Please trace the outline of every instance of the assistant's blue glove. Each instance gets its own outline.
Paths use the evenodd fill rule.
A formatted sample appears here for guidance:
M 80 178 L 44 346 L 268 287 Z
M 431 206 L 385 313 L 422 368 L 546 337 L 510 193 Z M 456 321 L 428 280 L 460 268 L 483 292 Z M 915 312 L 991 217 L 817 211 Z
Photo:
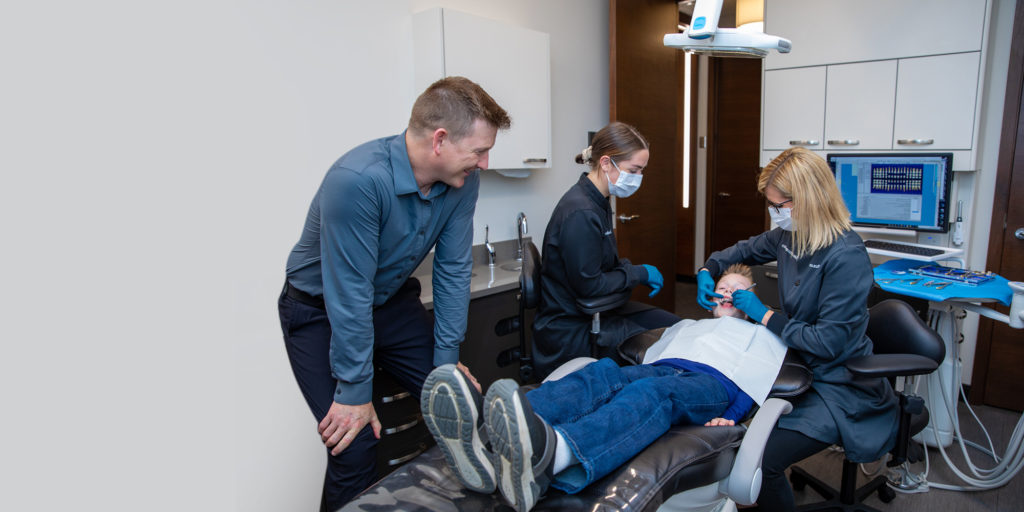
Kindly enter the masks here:
M 698 290 L 697 299 L 697 303 L 706 310 L 711 310 L 716 304 L 707 297 L 711 297 L 720 298 L 724 296 L 714 292 L 715 286 L 715 282 L 708 269 L 701 269 L 696 276 Z
M 745 313 L 755 322 L 760 323 L 768 309 L 753 292 L 746 290 L 735 290 L 732 295 L 732 301 L 734 306 Z
M 647 270 L 648 276 L 646 284 L 653 290 L 649 295 L 649 297 L 655 296 L 662 288 L 664 283 L 663 276 L 657 268 L 651 265 L 643 264 L 642 266 Z

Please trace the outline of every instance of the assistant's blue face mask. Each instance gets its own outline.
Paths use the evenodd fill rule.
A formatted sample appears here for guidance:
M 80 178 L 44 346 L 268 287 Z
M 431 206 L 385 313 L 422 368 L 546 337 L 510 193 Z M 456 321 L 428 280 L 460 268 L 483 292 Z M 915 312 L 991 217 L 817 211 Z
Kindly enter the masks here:
M 609 193 L 614 196 L 622 198 L 629 197 L 639 189 L 642 181 L 642 175 L 637 173 L 628 173 L 624 172 L 619 168 L 614 160 L 610 158 L 610 161 L 619 173 L 617 180 L 613 184 L 609 178 Z

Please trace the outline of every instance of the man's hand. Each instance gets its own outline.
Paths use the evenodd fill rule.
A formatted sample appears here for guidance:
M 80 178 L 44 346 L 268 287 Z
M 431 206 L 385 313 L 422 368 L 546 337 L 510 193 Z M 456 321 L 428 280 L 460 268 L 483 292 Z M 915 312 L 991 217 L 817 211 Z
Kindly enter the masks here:
M 337 455 L 346 449 L 363 427 L 370 423 L 376 438 L 380 439 L 381 426 L 371 402 L 359 405 L 345 405 L 334 402 L 326 415 L 319 424 L 318 430 L 324 443 L 328 448 L 332 448 L 331 455 Z
M 457 368 L 462 371 L 471 384 L 472 383 L 478 392 L 482 394 L 482 389 L 480 384 L 477 380 L 471 373 L 467 367 L 460 362 L 457 363 Z
M 729 420 L 722 418 L 715 418 L 704 424 L 707 426 L 734 426 L 735 424 L 734 420 Z

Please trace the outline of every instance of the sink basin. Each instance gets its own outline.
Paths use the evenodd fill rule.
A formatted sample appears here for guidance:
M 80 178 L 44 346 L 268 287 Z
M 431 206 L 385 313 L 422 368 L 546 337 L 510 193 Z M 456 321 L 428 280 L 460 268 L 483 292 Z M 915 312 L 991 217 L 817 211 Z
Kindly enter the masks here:
M 514 261 L 512 262 L 506 263 L 498 266 L 503 270 L 517 272 L 521 270 L 522 266 L 522 262 L 518 261 Z

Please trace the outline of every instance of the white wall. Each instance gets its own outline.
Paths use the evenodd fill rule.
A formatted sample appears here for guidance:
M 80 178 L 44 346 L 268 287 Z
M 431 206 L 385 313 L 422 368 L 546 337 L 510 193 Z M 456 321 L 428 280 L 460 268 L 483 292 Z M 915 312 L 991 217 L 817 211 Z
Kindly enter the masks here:
M 5 422 L 0 448 L 6 469 L 0 509 L 84 509 L 313 510 L 318 504 L 324 459 L 313 420 L 292 378 L 283 347 L 275 306 L 287 253 L 298 237 L 309 201 L 328 166 L 347 149 L 365 140 L 402 131 L 417 91 L 412 90 L 411 12 L 441 5 L 551 33 L 554 168 L 520 181 L 485 172 L 476 221 L 478 243 L 488 222 L 493 240 L 512 239 L 514 214 L 526 212 L 533 237 L 541 237 L 552 207 L 581 171 L 571 160 L 608 117 L 607 3 L 589 0 L 337 1 L 318 0 L 259 2 L 220 0 L 164 2 L 61 0 L 0 7 L 4 78 L 0 100 L 0 223 L 4 245 L 0 384 Z

